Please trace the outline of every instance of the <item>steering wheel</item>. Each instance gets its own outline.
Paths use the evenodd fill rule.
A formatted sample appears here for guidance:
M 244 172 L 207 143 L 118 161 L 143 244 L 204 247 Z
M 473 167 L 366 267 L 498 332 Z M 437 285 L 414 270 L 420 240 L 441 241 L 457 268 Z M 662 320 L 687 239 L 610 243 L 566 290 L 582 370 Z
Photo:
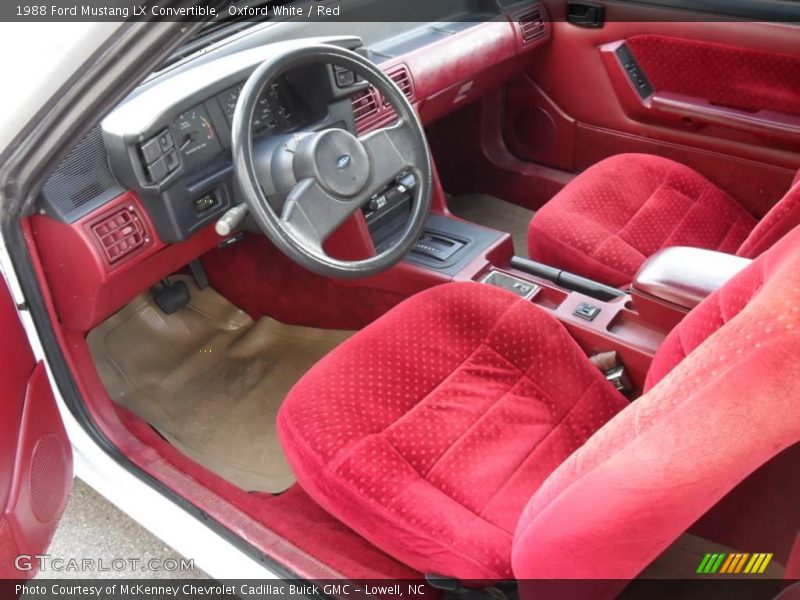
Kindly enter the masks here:
M 431 160 L 423 129 L 409 101 L 394 83 L 373 63 L 352 51 L 331 45 L 292 46 L 264 62 L 252 73 L 240 93 L 232 124 L 232 144 L 235 178 L 249 211 L 268 238 L 294 262 L 325 277 L 351 278 L 373 275 L 394 265 L 409 251 L 421 234 L 430 205 L 431 187 Z M 328 129 L 320 131 L 302 131 L 270 137 L 268 141 L 253 145 L 253 118 L 261 93 L 280 76 L 293 68 L 313 63 L 328 63 L 349 69 L 374 86 L 396 111 L 398 120 L 393 124 L 358 137 L 343 129 Z M 412 174 L 415 184 L 407 187 L 412 195 L 410 215 L 400 235 L 380 253 L 360 260 L 339 260 L 328 255 L 323 248 L 324 242 L 343 222 L 399 176 Z

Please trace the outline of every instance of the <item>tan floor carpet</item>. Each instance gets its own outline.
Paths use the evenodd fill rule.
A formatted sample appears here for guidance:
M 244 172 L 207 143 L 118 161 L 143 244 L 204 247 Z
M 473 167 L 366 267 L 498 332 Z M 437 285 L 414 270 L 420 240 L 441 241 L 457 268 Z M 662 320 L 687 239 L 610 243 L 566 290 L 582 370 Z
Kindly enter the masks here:
M 509 202 L 485 194 L 467 194 L 450 197 L 448 203 L 448 207 L 452 213 L 461 218 L 499 231 L 510 233 L 512 237 L 516 255 L 528 257 L 527 233 L 528 225 L 535 213 L 530 210 Z
M 280 447 L 276 430 L 277 411 L 290 388 L 312 365 L 353 333 L 284 325 L 267 317 L 256 322 L 210 288 L 201 291 L 186 277 L 192 296 L 190 303 L 173 315 L 165 315 L 154 304 L 149 293 L 141 296 L 92 331 L 87 339 L 100 376 L 112 399 L 148 422 L 171 443 L 194 460 L 246 490 L 276 493 L 286 490 L 295 480 Z

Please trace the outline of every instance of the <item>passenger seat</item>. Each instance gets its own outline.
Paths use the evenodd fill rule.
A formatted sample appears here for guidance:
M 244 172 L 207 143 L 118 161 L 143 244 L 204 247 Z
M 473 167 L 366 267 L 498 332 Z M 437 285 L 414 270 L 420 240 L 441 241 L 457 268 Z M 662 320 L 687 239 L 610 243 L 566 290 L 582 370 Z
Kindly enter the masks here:
M 800 223 L 800 171 L 796 176 L 788 192 L 759 222 L 734 198 L 689 167 L 659 156 L 643 154 L 619 154 L 597 163 L 578 176 L 566 186 L 533 217 L 528 230 L 529 254 L 531 258 L 613 286 L 622 287 L 629 285 L 642 263 L 661 248 L 672 246 L 691 246 L 755 258 Z

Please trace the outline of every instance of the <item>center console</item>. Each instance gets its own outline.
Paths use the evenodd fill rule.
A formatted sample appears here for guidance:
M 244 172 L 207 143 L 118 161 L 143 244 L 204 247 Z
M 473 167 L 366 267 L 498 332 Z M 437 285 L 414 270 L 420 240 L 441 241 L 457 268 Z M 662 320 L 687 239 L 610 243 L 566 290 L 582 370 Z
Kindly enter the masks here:
M 674 247 L 662 250 L 645 262 L 634 280 L 630 293 L 539 263 L 514 256 L 488 263 L 476 272 L 470 273 L 464 278 L 502 287 L 553 313 L 567 328 L 589 356 L 610 351 L 616 351 L 637 390 L 641 390 L 653 356 L 668 333 L 697 304 L 748 265 L 750 260 L 722 253 L 694 248 Z
M 406 258 L 408 262 L 433 269 L 442 274 L 449 276 L 455 276 L 471 263 L 482 255 L 486 250 L 502 240 L 504 236 L 502 233 L 464 221 L 449 218 L 441 215 L 431 214 L 428 218 L 422 235 Z
M 664 249 L 646 261 L 629 290 L 620 290 L 557 268 L 514 255 L 511 235 L 453 217 L 448 211 L 446 198 L 434 167 L 432 208 L 423 233 L 405 259 L 387 272 L 353 284 L 378 288 L 407 296 L 448 281 L 472 281 L 503 288 L 548 311 L 561 321 L 589 357 L 615 351 L 632 383 L 635 393 L 642 390 L 653 357 L 667 335 L 695 305 L 749 264 L 750 260 L 707 250 L 677 247 Z M 410 196 L 403 189 L 406 185 L 398 181 L 395 187 L 364 209 L 364 233 L 374 242 L 373 253 L 398 235 L 410 208 Z M 349 236 L 346 243 L 353 245 L 355 237 Z
M 409 263 L 429 268 L 444 276 L 454 276 L 489 247 L 503 239 L 503 233 L 450 217 L 432 211 L 427 219 L 424 231 L 405 259 Z M 413 176 L 405 175 L 400 177 L 383 191 L 374 195 L 362 210 L 365 221 L 376 252 L 380 252 L 393 245 L 404 230 L 410 214 L 413 189 L 415 182 Z
M 628 373 L 635 389 L 641 390 L 653 356 L 668 332 L 659 326 L 647 322 L 634 307 L 629 294 L 618 290 L 613 295 L 605 291 L 606 285 L 594 282 L 602 292 L 596 293 L 589 288 L 579 291 L 565 287 L 564 283 L 542 274 L 535 274 L 524 270 L 526 261 L 510 256 L 508 261 L 486 264 L 484 268 L 466 278 L 471 280 L 499 286 L 519 295 L 551 313 L 562 322 L 576 341 L 589 356 L 615 351 Z

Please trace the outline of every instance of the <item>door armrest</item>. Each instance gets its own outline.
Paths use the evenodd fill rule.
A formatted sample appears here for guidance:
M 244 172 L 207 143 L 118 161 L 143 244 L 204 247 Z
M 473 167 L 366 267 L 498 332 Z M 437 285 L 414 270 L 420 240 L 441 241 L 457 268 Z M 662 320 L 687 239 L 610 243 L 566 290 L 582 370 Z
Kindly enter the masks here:
M 752 112 L 714 105 L 706 100 L 676 93 L 657 91 L 648 99 L 652 110 L 672 114 L 705 123 L 747 131 L 772 137 L 776 136 L 796 140 L 800 135 L 800 117 L 766 110 Z

